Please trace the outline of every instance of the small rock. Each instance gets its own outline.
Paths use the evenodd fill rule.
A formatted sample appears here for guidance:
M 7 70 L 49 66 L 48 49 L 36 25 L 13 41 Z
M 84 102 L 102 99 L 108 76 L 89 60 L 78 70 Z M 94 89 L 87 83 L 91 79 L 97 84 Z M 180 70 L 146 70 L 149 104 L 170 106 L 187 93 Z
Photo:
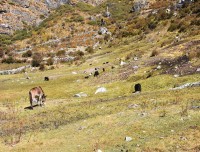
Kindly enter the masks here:
M 72 74 L 76 75 L 78 73 L 76 72 L 72 72 Z
M 200 72 L 200 68 L 199 68 L 195 71 Z
M 102 150 L 98 149 L 97 152 L 102 152 Z
M 108 90 L 104 87 L 100 87 L 96 90 L 95 94 L 100 93 L 108 92 L 106 91 Z
M 181 135 L 180 140 L 187 140 L 187 138 L 182 136 Z
M 83 97 L 87 97 L 87 94 L 82 92 L 79 93 L 74 95 L 73 97 L 79 97 L 77 98 Z
M 191 106 L 191 109 L 200 109 L 200 106 Z
M 135 104 L 131 104 L 129 105 L 128 106 L 129 110 L 130 109 L 139 107 L 139 105 Z
M 134 57 L 134 60 L 137 61 L 138 59 L 138 57 Z
M 131 67 L 135 70 L 136 70 L 140 67 L 136 66 Z
M 86 129 L 86 127 L 85 126 L 81 126 L 77 129 L 80 130 Z
M 158 65 L 156 69 L 160 70 L 162 68 L 161 65 Z
M 121 61 L 120 65 L 122 66 L 128 64 L 125 62 Z
M 179 77 L 179 75 L 174 75 L 175 78 Z
M 129 142 L 133 140 L 132 139 L 131 137 L 125 137 L 125 141 Z

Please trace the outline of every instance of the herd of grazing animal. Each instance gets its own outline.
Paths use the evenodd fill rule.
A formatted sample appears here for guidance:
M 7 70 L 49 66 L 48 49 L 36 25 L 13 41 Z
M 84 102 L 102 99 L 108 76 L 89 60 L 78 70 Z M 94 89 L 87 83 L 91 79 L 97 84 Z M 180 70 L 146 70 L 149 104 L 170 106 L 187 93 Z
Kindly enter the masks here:
M 33 109 L 33 104 L 35 103 L 40 106 L 44 106 L 45 105 L 46 97 L 46 96 L 42 88 L 39 86 L 40 87 L 35 87 L 30 90 L 29 93 L 30 105 L 30 109 Z M 83 78 L 88 79 L 89 79 L 89 77 L 93 75 L 94 77 L 98 77 L 100 74 L 97 67 L 96 69 L 95 67 L 94 73 L 95 74 L 91 73 Z M 137 83 L 139 84 L 135 84 L 134 88 L 134 92 L 132 93 L 138 93 L 142 91 L 141 86 L 141 84 Z M 48 81 L 50 80 L 49 77 L 45 76 L 44 79 L 44 81 Z M 105 68 L 102 68 L 102 72 L 105 72 Z M 108 64 L 110 62 L 104 62 L 106 63 L 102 63 L 104 64 Z M 112 66 L 111 69 L 113 69 L 116 67 Z M 86 73 L 86 72 L 87 71 L 83 72 Z M 92 65 L 91 63 L 90 65 Z

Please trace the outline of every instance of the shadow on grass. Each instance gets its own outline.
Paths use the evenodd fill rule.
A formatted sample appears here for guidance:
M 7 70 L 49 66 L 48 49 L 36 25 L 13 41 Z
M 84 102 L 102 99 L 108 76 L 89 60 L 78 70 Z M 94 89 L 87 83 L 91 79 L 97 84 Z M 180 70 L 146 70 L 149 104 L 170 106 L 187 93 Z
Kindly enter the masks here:
M 33 106 L 32 107 L 30 106 L 23 108 L 26 110 L 33 110 L 34 107 L 39 107 L 39 105 L 35 105 Z

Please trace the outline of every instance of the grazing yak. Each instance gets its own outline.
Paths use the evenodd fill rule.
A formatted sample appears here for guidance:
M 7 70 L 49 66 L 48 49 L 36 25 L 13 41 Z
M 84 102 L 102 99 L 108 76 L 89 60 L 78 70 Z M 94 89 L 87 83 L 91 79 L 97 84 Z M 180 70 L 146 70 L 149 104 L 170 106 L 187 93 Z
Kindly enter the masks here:
M 134 93 L 139 92 L 141 92 L 142 91 L 141 86 L 141 84 L 139 83 L 137 84 L 136 84 L 134 88 L 135 88 L 135 89 Z
M 95 68 L 94 77 L 98 77 L 99 76 L 99 72 L 98 72 L 97 68 Z
M 35 87 L 33 88 L 29 91 L 29 95 L 30 101 L 31 109 L 33 109 L 33 102 L 37 103 L 37 105 L 44 106 L 46 99 L 46 94 L 45 96 L 44 92 L 40 86 L 39 87 Z
M 44 81 L 49 81 L 49 77 L 44 77 Z

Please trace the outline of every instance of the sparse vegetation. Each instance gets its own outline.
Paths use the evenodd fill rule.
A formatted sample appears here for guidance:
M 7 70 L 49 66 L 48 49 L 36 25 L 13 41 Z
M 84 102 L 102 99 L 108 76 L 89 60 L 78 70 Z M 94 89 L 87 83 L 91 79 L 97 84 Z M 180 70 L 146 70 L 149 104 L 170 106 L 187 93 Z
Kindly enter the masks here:
M 32 65 L 34 67 L 39 67 L 41 63 L 43 60 L 43 58 L 41 54 L 39 53 L 35 53 L 32 58 L 31 66 Z
M 200 100 L 199 87 L 192 87 L 176 90 L 170 90 L 185 84 L 200 81 L 200 76 L 198 70 L 200 63 L 198 22 L 196 19 L 199 9 L 193 10 L 194 4 L 188 5 L 180 9 L 181 13 L 174 17 L 173 12 L 168 14 L 164 11 L 171 3 L 171 1 L 156 1 L 149 4 L 151 9 L 160 9 L 155 15 L 149 11 L 129 13 L 134 1 L 126 1 L 110 0 L 96 7 L 81 3 L 73 6 L 63 5 L 57 9 L 37 27 L 26 30 L 16 32 L 14 36 L 0 36 L 0 55 L 6 53 L 2 60 L 6 58 L 8 63 L 16 63 L 15 57 L 32 57 L 31 65 L 36 68 L 25 69 L 30 79 L 24 79 L 25 73 L 10 75 L 0 75 L 0 123 L 0 151 L 11 151 L 22 152 L 31 151 L 89 151 L 127 151 L 195 151 L 199 149 L 200 123 L 199 110 Z M 29 101 L 28 93 L 31 88 L 37 86 L 41 86 L 47 96 L 46 107 L 35 106 L 33 110 L 29 110 Z M 112 15 L 111 18 L 104 18 L 107 30 L 113 34 L 111 40 L 109 35 L 94 35 L 98 32 L 99 18 L 95 24 L 88 22 L 88 16 L 102 14 L 108 5 Z M 76 59 L 67 63 L 60 63 L 53 65 L 53 56 L 62 58 L 67 57 L 66 53 Z M 94 51 L 92 43 L 88 42 L 88 38 L 98 36 L 101 49 Z M 7 70 L 26 65 L 25 63 L 17 64 L 7 64 L 0 64 L 0 70 Z M 141 83 L 142 93 L 133 93 L 133 85 Z M 85 51 L 74 51 L 76 46 L 81 44 L 87 47 Z M 32 50 L 20 55 L 20 50 L 28 46 L 33 46 Z M 107 91 L 103 93 L 94 94 L 99 87 L 105 87 Z M 91 74 L 98 67 L 99 76 L 94 78 Z M 77 98 L 73 96 L 78 93 L 86 93 L 85 97 Z M 132 137 L 131 142 L 124 141 L 125 137 Z M 49 82 L 44 81 L 45 76 L 49 76 Z M 72 51 L 68 54 L 66 50 L 71 47 Z M 89 32 L 87 36 L 81 34 L 85 32 Z M 84 37 L 84 44 L 80 43 Z M 43 62 L 47 55 L 49 58 Z M 197 7 L 199 3 L 195 1 Z M 8 44 L 16 44 L 11 46 Z
M 22 57 L 31 57 L 32 55 L 32 51 L 30 50 L 22 54 Z

